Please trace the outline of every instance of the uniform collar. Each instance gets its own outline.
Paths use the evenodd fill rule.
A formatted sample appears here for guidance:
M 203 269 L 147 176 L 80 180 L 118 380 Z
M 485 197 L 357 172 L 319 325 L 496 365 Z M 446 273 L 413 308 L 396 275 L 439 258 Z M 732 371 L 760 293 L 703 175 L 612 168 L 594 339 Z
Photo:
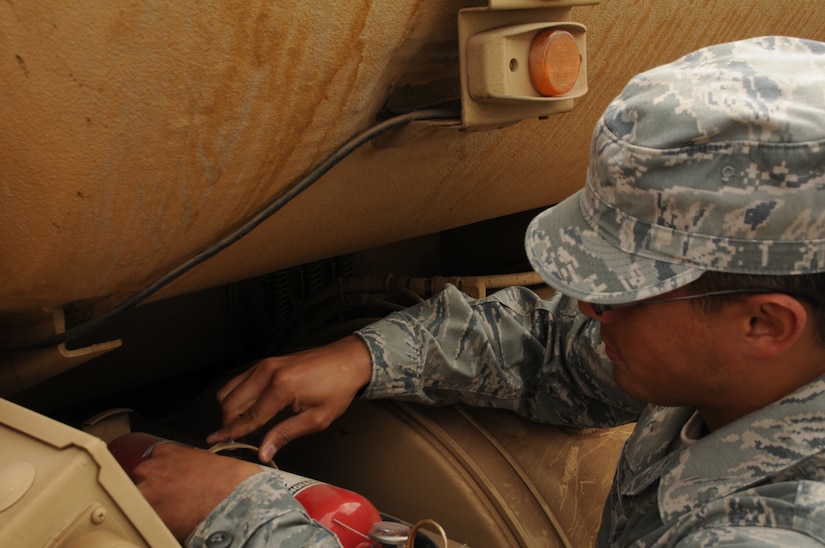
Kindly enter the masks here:
M 659 494 L 659 503 L 662 519 L 667 523 L 703 504 L 757 484 L 798 463 L 815 454 L 825 451 L 823 428 L 825 424 L 825 375 L 783 398 L 715 431 L 694 444 L 662 460 Z M 687 419 L 680 415 L 683 424 Z
M 679 435 L 681 429 L 695 411 L 691 408 L 674 408 L 649 405 L 639 419 L 631 437 L 628 441 L 623 454 L 621 476 L 623 480 L 620 488 L 623 495 L 636 495 L 660 478 L 663 469 L 673 458 L 670 448 L 672 440 Z

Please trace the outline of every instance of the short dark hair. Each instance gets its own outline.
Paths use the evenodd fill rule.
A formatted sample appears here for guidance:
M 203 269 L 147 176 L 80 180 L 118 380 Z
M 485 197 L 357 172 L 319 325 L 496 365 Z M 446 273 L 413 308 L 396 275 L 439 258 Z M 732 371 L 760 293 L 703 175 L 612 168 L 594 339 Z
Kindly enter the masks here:
M 814 309 L 813 320 L 818 342 L 825 345 L 825 307 L 822 302 L 825 298 L 825 272 L 797 275 L 758 275 L 734 274 L 712 271 L 708 271 L 688 287 L 692 293 L 701 293 L 740 288 L 766 288 L 801 298 L 803 302 L 811 305 Z M 695 304 L 702 310 L 712 313 L 719 310 L 726 299 L 727 298 L 698 299 Z

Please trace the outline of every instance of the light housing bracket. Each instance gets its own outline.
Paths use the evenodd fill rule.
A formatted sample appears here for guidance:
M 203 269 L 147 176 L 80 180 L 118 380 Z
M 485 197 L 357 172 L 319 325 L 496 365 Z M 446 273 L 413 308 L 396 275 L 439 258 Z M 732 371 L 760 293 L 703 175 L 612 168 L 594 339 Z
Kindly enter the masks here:
M 585 25 L 571 21 L 571 6 L 599 3 L 593 0 L 576 1 L 530 0 L 490 0 L 489 7 L 461 9 L 458 15 L 462 113 L 462 128 L 468 130 L 492 129 L 509 125 L 524 119 L 541 118 L 572 110 L 576 99 L 584 95 L 588 90 L 587 79 L 586 31 Z M 565 30 L 573 36 L 581 56 L 578 78 L 570 90 L 560 95 L 543 97 L 531 84 L 529 69 L 529 56 L 530 44 L 536 35 L 547 29 Z

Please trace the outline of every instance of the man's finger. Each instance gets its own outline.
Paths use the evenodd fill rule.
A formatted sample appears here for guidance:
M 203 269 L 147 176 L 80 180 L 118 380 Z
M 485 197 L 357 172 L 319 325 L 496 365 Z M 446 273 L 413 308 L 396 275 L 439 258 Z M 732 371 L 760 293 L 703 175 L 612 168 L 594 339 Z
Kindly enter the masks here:
M 256 366 L 226 385 L 219 391 L 218 400 L 222 409 L 223 420 L 225 424 L 233 421 L 258 401 L 264 391 L 270 387 L 271 376 L 262 371 Z
M 254 366 L 233 377 L 223 385 L 216 391 L 216 398 L 219 404 L 223 404 L 224 400 L 234 391 L 236 387 L 244 381 L 252 372 Z
M 278 392 L 278 386 L 267 386 L 269 387 L 245 408 L 230 415 L 225 409 L 224 420 L 225 424 L 218 430 L 207 437 L 207 442 L 214 443 L 227 440 L 231 438 L 238 439 L 260 428 L 281 411 L 293 402 L 288 399 L 284 399 Z
M 306 411 L 287 418 L 268 431 L 264 437 L 259 450 L 259 457 L 261 462 L 268 463 L 279 450 L 292 441 L 302 436 L 320 431 L 326 428 L 332 422 L 321 418 L 318 412 Z

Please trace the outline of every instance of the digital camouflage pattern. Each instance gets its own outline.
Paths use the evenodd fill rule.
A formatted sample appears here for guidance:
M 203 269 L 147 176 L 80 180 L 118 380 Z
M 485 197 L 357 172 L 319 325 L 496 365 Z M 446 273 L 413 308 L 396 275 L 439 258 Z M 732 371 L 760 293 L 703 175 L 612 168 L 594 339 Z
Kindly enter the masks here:
M 611 426 L 638 419 L 634 432 L 623 449 L 612 490 L 605 508 L 598 546 L 625 547 L 678 546 L 682 548 L 712 547 L 728 541 L 730 546 L 825 546 L 825 376 L 774 403 L 703 437 L 691 432 L 703 426 L 692 408 L 645 406 L 626 397 L 612 380 L 612 365 L 603 353 L 598 323 L 580 314 L 574 300 L 560 294 L 545 302 L 524 288 L 509 288 L 476 302 L 451 286 L 431 299 L 358 331 L 373 355 L 373 379 L 363 396 L 369 398 L 396 398 L 437 405 L 460 402 L 513 410 L 531 419 L 564 425 Z
M 304 548 L 309 546 L 323 548 L 341 548 L 338 537 L 310 518 L 304 509 L 287 490 L 284 484 L 271 469 L 262 467 L 262 472 L 250 477 L 239 485 L 230 496 L 218 505 L 187 539 L 186 546 L 199 548 L 260 547 Z
M 825 271 L 825 43 L 782 37 L 764 37 L 708 47 L 634 77 L 608 108 L 595 128 L 585 189 L 536 218 L 526 233 L 526 246 L 532 265 L 552 287 L 581 300 L 610 304 L 635 301 L 664 293 L 696 280 L 706 270 L 755 274 L 798 274 Z
M 633 422 L 644 406 L 625 394 L 612 381 L 612 365 L 603 352 L 598 323 L 580 314 L 575 301 L 565 299 L 562 306 L 555 300 L 546 302 L 526 288 L 512 287 L 479 301 L 473 301 L 453 286 L 448 287 L 425 303 L 394 314 L 357 332 L 368 345 L 373 359 L 373 377 L 363 396 L 370 399 L 390 398 L 411 400 L 421 403 L 439 405 L 461 402 L 477 406 L 508 409 L 541 422 L 587 427 L 606 427 Z
M 605 509 L 599 544 L 603 546 L 719 546 L 723 540 L 743 546 L 825 546 L 825 379 L 821 378 L 786 397 L 697 440 L 690 440 L 674 452 L 674 440 L 683 440 L 683 428 L 693 414 L 691 409 L 650 406 L 640 419 L 621 456 L 613 491 Z

